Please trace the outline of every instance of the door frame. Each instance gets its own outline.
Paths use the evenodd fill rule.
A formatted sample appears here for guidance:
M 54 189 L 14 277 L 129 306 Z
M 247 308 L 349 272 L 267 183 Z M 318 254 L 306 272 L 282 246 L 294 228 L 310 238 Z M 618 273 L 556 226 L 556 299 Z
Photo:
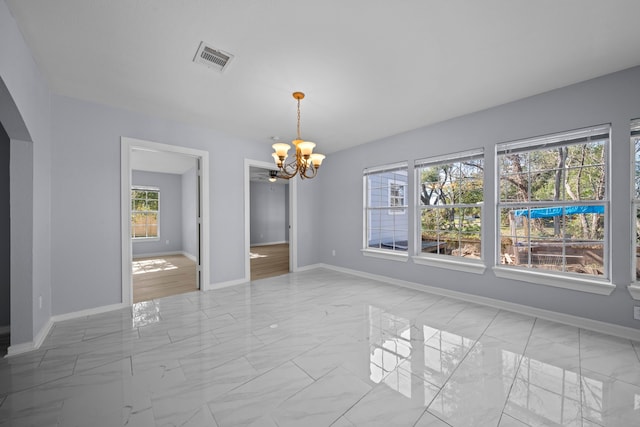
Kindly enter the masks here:
M 158 151 L 192 156 L 200 161 L 200 170 L 196 177 L 197 195 L 200 211 L 198 245 L 199 253 L 196 257 L 202 262 L 199 267 L 200 275 L 199 290 L 206 290 L 209 286 L 210 269 L 209 244 L 210 235 L 209 210 L 209 152 L 185 147 L 126 137 L 121 137 L 121 236 L 122 258 L 122 303 L 128 306 L 133 305 L 132 266 L 132 242 L 130 234 L 132 169 L 131 168 L 131 150 L 136 149 Z
M 250 200 L 250 168 L 253 167 L 270 170 L 279 170 L 273 163 L 249 159 L 245 159 L 244 176 L 244 192 L 245 246 L 245 280 L 250 282 L 251 278 L 250 253 L 250 215 L 251 211 Z M 297 179 L 290 179 L 288 183 L 289 185 L 289 271 L 294 272 L 298 271 L 297 255 L 297 200 L 296 194 L 297 184 Z

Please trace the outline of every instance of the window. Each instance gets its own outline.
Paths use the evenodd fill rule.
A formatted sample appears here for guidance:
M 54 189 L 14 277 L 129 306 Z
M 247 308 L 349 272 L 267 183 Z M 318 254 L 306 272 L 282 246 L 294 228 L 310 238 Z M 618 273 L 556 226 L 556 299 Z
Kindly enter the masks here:
M 365 249 L 377 249 L 393 251 L 407 251 L 408 237 L 408 218 L 406 192 L 408 167 L 406 162 L 381 167 L 365 169 L 364 176 L 365 201 L 364 206 L 365 215 L 364 244 Z
M 155 239 L 159 238 L 159 189 L 148 187 L 133 187 L 131 193 L 131 237 L 134 239 Z
M 406 206 L 405 196 L 407 183 L 405 182 L 393 180 L 388 180 L 388 189 L 389 205 L 393 208 L 389 210 L 389 214 L 393 215 L 398 214 L 404 214 L 405 210 L 404 206 Z
M 482 150 L 475 150 L 456 154 L 416 161 L 415 168 L 419 204 L 418 209 L 419 250 L 423 254 L 434 254 L 475 259 L 481 259 L 481 240 L 484 163 Z
M 630 137 L 631 135 L 631 145 L 634 157 L 634 182 L 633 205 L 633 229 L 635 233 L 635 247 L 633 251 L 632 264 L 635 271 L 633 275 L 635 282 L 640 282 L 640 264 L 639 260 L 640 254 L 640 209 L 640 119 L 635 119 L 631 121 Z
M 595 127 L 497 145 L 498 193 L 498 240 L 499 256 L 498 263 L 508 267 L 532 269 L 603 278 L 608 278 L 608 252 L 607 248 L 609 207 L 608 200 L 608 149 L 610 125 Z

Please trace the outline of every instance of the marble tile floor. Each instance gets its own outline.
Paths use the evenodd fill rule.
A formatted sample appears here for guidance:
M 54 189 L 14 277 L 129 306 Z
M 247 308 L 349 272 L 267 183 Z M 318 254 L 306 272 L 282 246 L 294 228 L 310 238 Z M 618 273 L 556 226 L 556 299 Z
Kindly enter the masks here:
M 133 308 L 57 323 L 39 350 L 0 360 L 0 426 L 305 426 L 351 427 L 356 426 L 489 426 L 512 427 L 535 426 L 640 426 L 640 343 L 531 317 L 399 287 L 324 269 L 315 270 L 266 279 L 215 291 L 189 293 L 136 304 Z

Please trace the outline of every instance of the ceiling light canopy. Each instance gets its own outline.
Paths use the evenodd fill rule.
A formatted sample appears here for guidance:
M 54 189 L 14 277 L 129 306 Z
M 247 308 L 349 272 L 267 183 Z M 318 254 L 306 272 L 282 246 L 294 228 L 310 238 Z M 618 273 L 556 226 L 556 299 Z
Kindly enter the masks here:
M 300 130 L 300 101 L 306 96 L 301 92 L 294 92 L 293 96 L 297 101 L 297 138 L 292 141 L 296 150 L 295 159 L 288 163 L 285 162 L 288 156 L 288 151 L 291 147 L 289 144 L 278 142 L 272 145 L 274 152 L 272 155 L 277 166 L 279 168 L 278 177 L 286 179 L 290 179 L 298 174 L 302 179 L 315 177 L 320 166 L 325 156 L 318 153 L 313 153 L 316 144 L 312 142 L 302 140 Z

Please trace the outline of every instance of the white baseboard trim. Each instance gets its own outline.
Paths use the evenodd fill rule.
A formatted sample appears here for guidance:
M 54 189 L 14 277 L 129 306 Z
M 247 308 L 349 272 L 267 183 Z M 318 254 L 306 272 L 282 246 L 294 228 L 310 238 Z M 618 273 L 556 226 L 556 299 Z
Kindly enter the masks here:
M 293 272 L 302 272 L 311 270 L 319 268 L 326 268 L 330 269 L 334 266 L 330 266 L 322 263 L 317 263 L 319 264 L 313 264 L 300 267 L 296 268 Z
M 36 336 L 33 341 L 9 346 L 6 357 L 9 357 L 39 349 L 53 327 L 57 322 L 85 317 L 91 315 L 99 314 L 112 311 L 118 310 L 129 307 L 122 303 L 104 306 L 58 315 L 52 316 L 43 327 Z
M 10 334 L 10 325 L 6 325 L 8 326 L 0 326 L 0 335 Z
M 290 243 L 287 241 L 277 241 L 275 242 L 256 243 L 252 243 L 251 242 L 250 247 L 265 246 L 272 245 Z
M 167 252 L 159 252 L 151 253 L 137 254 L 133 255 L 133 260 L 144 258 L 164 256 L 178 255 L 182 255 L 186 257 L 195 262 L 197 262 L 197 258 L 196 256 L 184 251 L 171 251 Z
M 197 258 L 196 256 L 184 251 L 182 251 L 181 254 L 189 259 L 194 262 L 197 262 Z
M 315 264 L 313 268 L 323 268 L 391 284 L 420 291 L 431 293 L 442 296 L 454 298 L 468 302 L 481 304 L 499 309 L 527 315 L 576 327 L 640 342 L 640 330 L 623 326 L 581 317 L 499 300 L 486 297 L 473 295 L 437 287 L 402 280 L 389 277 L 321 263 Z
M 38 349 L 34 345 L 33 341 L 24 343 L 12 345 L 8 347 L 7 353 L 4 357 L 7 358 L 26 353 Z
M 230 281 L 217 283 L 205 285 L 203 290 L 206 291 L 221 289 L 229 287 L 248 283 L 249 281 L 245 279 L 238 279 Z
M 150 253 L 134 254 L 132 255 L 132 259 L 134 260 L 142 258 L 154 257 L 161 256 L 178 255 L 182 255 L 185 253 L 182 251 L 169 251 L 165 252 L 158 252 Z
M 5 357 L 10 357 L 39 349 L 42 344 L 44 340 L 48 335 L 52 328 L 54 323 L 51 317 L 47 322 L 41 329 L 36 336 L 33 341 L 18 344 L 9 346 Z
M 97 307 L 59 315 L 51 316 L 54 323 L 62 321 L 74 319 L 108 312 L 130 307 L 127 304 L 120 303 L 110 305 Z

